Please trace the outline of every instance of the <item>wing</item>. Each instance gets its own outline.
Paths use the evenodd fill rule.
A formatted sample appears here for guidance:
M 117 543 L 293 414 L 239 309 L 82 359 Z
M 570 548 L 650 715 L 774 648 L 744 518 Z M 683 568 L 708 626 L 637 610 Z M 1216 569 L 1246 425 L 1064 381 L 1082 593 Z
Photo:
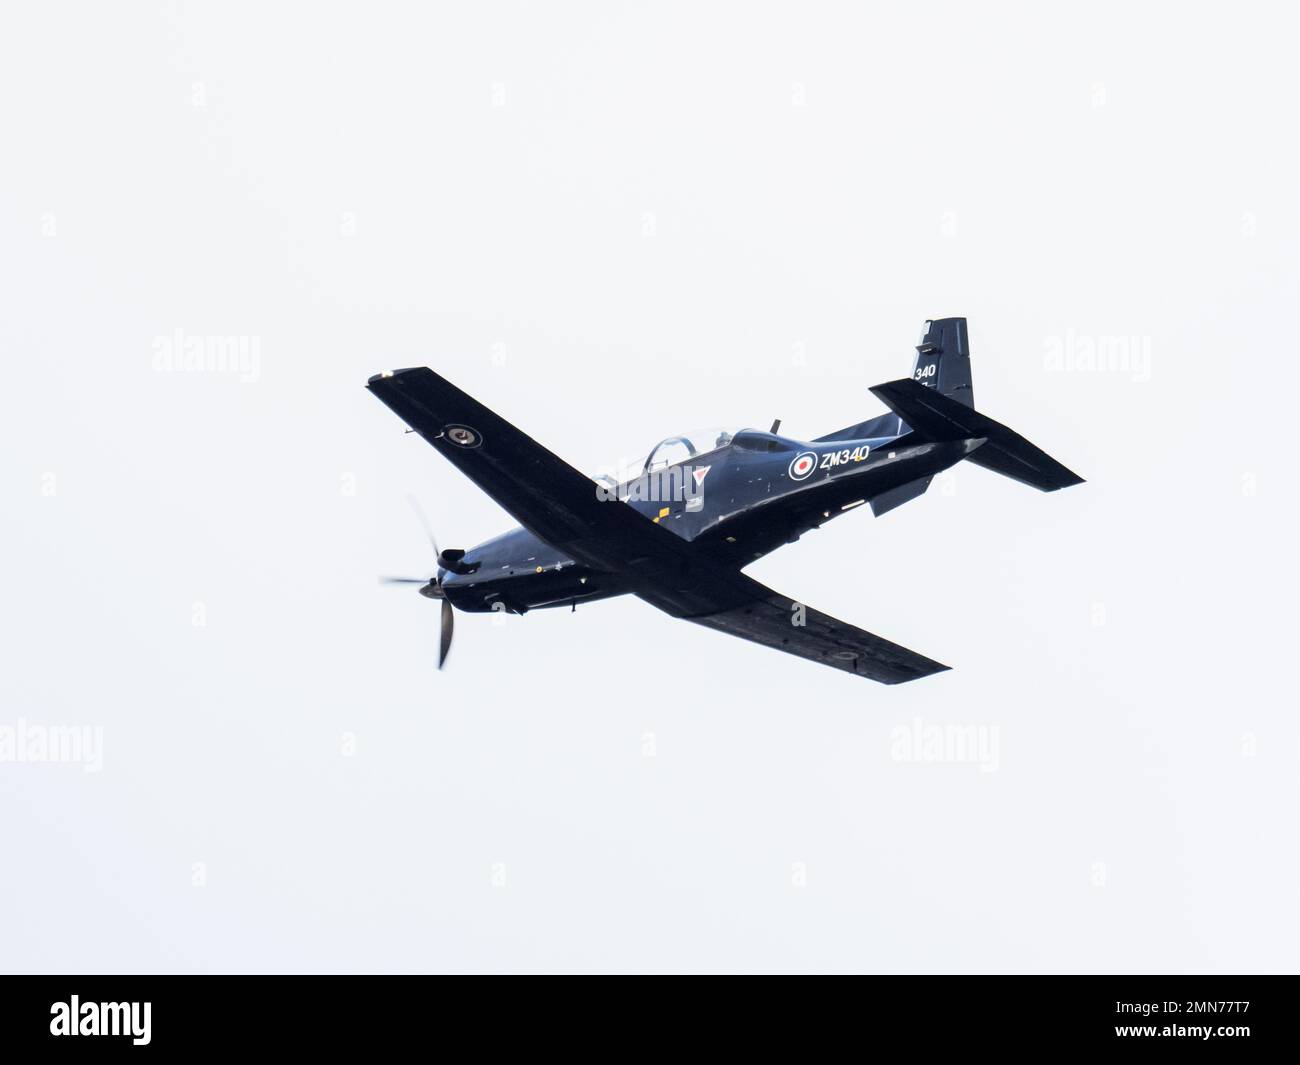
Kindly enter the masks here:
M 530 531 L 579 561 L 608 570 L 649 577 L 681 572 L 687 556 L 687 543 L 617 499 L 601 499 L 595 483 L 508 422 L 428 368 L 410 368 L 373 376 L 366 387 Z
M 722 611 L 688 619 L 698 624 L 886 684 L 896 684 L 925 677 L 950 668 L 915 652 L 789 599 L 744 576 L 739 579 L 749 585 L 747 602 Z
M 496 414 L 427 368 L 412 368 L 372 377 L 366 386 L 415 431 L 535 534 L 580 562 L 632 577 L 631 587 L 640 598 L 672 615 L 887 684 L 915 679 L 947 668 L 918 654 L 785 598 L 651 521 L 618 499 L 601 499 L 596 484 Z

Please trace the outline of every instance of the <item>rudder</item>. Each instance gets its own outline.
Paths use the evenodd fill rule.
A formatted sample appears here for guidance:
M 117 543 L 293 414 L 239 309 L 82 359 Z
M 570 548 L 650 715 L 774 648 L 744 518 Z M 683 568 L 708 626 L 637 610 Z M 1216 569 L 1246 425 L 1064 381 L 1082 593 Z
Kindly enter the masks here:
M 966 318 L 949 318 L 927 321 L 925 334 L 917 349 L 912 378 L 923 385 L 932 388 L 969 408 L 974 408 L 972 376 Z

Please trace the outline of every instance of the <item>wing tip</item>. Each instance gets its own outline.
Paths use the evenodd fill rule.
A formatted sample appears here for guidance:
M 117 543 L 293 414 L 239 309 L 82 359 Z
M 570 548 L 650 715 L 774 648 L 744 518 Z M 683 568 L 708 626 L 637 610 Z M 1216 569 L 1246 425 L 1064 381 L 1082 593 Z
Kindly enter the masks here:
M 924 679 L 945 672 L 951 671 L 952 667 L 938 662 L 931 662 L 930 666 L 921 667 L 907 675 L 884 681 L 882 682 L 891 686 Z M 864 673 L 859 673 L 866 679 L 876 679 Z
M 421 372 L 432 372 L 426 367 L 408 367 L 382 371 L 369 377 L 365 387 L 372 388 L 378 384 L 397 378 Z
M 1052 480 L 1040 485 L 1034 485 L 1044 492 L 1052 492 L 1086 483 L 1086 480 L 1069 469 L 1062 466 L 1060 471 L 1052 473 Z

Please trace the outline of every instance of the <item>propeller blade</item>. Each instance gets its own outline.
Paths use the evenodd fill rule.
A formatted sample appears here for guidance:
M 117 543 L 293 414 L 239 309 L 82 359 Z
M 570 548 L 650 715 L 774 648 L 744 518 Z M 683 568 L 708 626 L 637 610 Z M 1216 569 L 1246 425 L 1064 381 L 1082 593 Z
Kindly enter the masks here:
M 454 630 L 454 610 L 449 600 L 443 599 L 441 610 L 441 627 L 438 669 L 442 669 L 450 649 Z
M 435 558 L 441 554 L 429 520 L 418 500 L 413 494 L 408 494 L 406 498 L 416 515 L 426 536 L 434 551 Z
M 425 577 L 411 577 L 382 575 L 378 577 L 378 582 L 383 585 L 404 584 L 428 584 L 429 578 Z

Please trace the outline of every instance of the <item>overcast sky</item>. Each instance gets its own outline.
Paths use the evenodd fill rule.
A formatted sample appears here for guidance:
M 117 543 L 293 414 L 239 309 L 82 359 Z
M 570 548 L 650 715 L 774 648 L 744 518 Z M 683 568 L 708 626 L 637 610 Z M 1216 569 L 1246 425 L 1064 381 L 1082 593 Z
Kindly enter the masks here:
M 1292 34 L 1261 3 L 1209 9 L 1093 4 L 1067 15 L 1027 5 L 479 4 L 82 4 L 9 5 L 0 19 L 0 190 L 2 571 L 0 969 L 23 971 L 1295 971 L 1297 952 L 1294 417 L 1300 234 Z M 1086 477 L 1088 484 L 1046 496 L 967 464 L 885 518 L 857 511 L 748 571 L 781 592 L 951 665 L 952 672 L 890 689 L 674 620 L 632 599 L 506 619 L 461 615 L 447 670 L 436 672 L 437 605 L 375 575 L 432 572 L 433 559 L 403 496 L 419 495 L 444 546 L 470 547 L 514 523 L 362 387 L 384 368 L 428 364 L 581 469 L 596 470 L 693 424 L 752 424 L 808 439 L 880 412 L 868 386 L 907 374 L 925 318 L 968 317 L 977 404 Z M 194 339 L 236 352 L 236 364 L 189 367 L 174 355 Z

